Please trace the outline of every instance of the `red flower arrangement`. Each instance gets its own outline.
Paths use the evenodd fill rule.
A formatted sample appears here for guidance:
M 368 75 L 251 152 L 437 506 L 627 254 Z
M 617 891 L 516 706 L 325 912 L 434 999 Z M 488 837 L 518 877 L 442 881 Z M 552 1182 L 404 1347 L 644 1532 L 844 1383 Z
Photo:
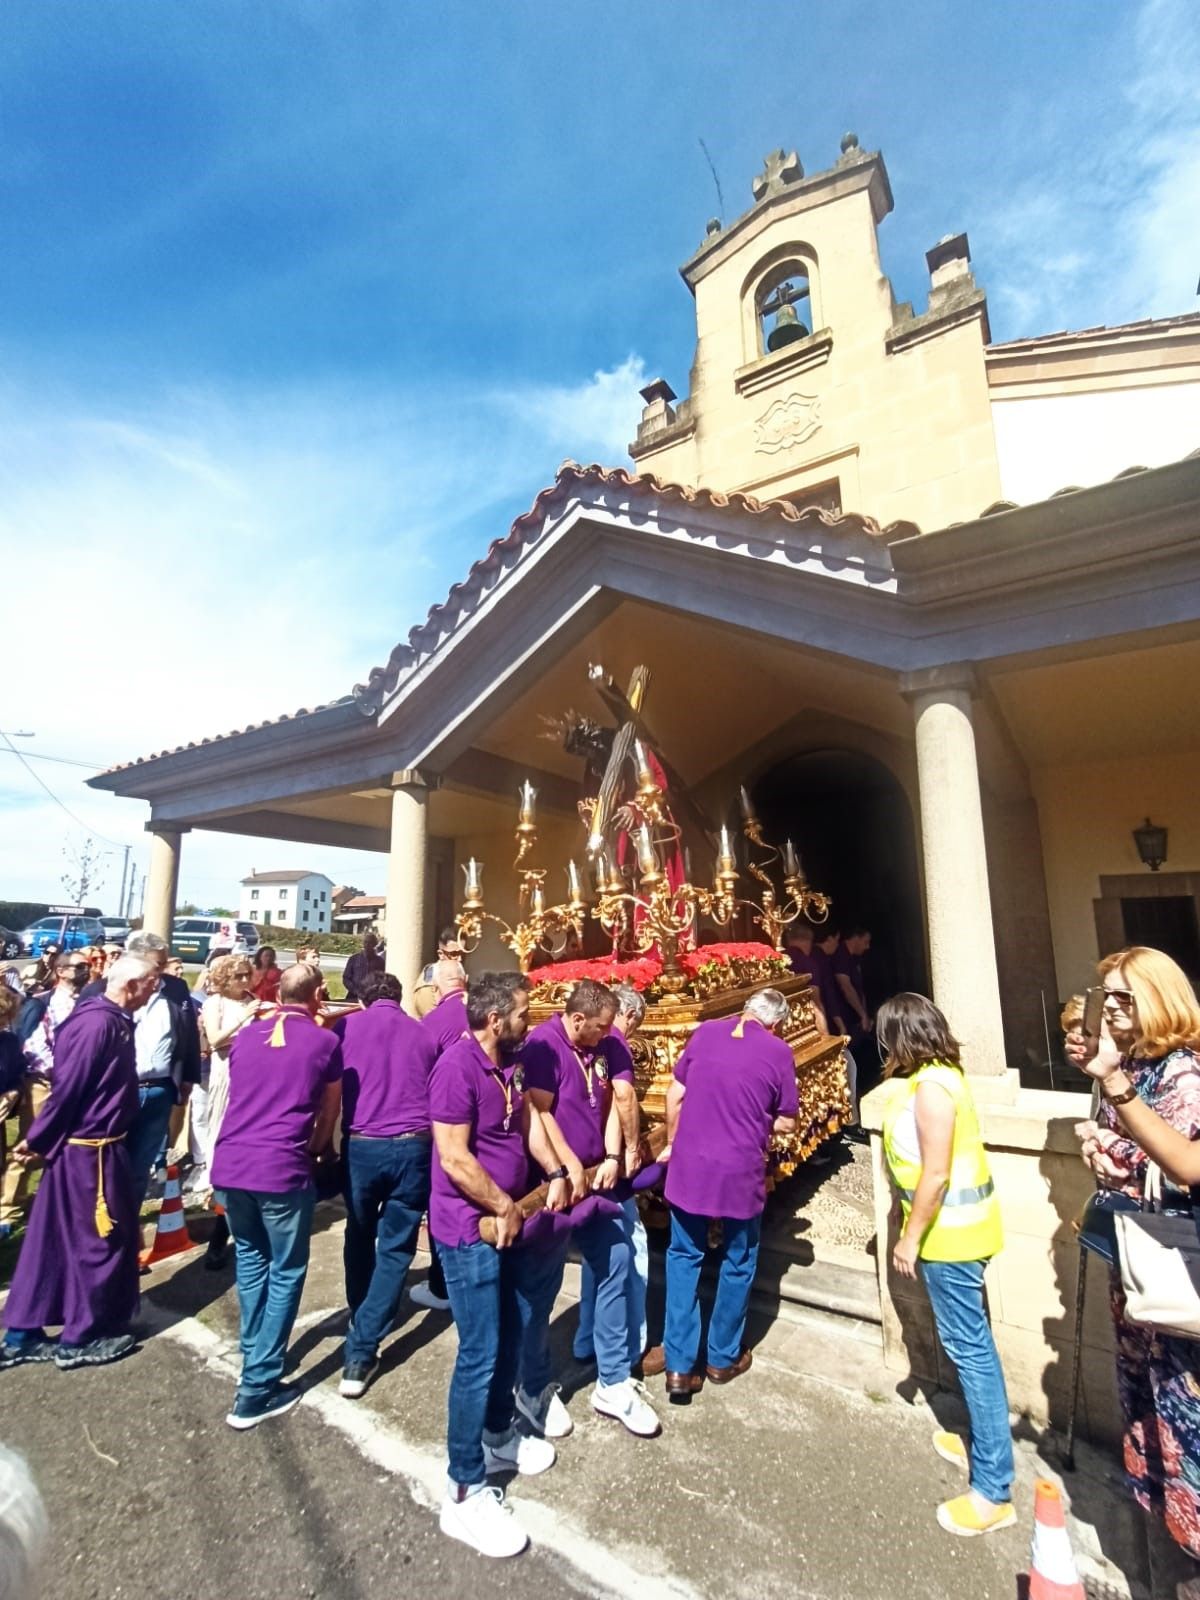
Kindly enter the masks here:
M 627 958 L 609 956 L 557 963 L 537 968 L 528 974 L 532 988 L 569 984 L 588 978 L 610 985 L 626 984 L 640 991 L 653 987 L 662 975 L 663 965 L 661 955 L 656 954 Z M 680 954 L 680 966 L 689 978 L 696 978 L 707 968 L 727 966 L 736 961 L 768 962 L 774 965 L 781 974 L 790 970 L 788 960 L 763 942 L 728 942 L 710 944 Z

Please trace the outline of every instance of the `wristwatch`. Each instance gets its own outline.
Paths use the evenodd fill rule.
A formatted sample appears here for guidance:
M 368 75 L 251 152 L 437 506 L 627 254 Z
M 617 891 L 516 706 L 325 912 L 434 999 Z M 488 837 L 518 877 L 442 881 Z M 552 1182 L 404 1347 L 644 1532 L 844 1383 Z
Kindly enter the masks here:
M 604 1159 L 604 1161 L 613 1161 L 620 1164 L 621 1158 L 621 1152 L 606 1152 Z
M 1116 1094 L 1110 1093 L 1102 1081 L 1101 1086 L 1102 1095 L 1109 1103 L 1115 1106 L 1120 1106 L 1130 1102 L 1138 1097 L 1136 1086 L 1131 1084 L 1125 1091 Z
M 565 1165 L 562 1165 L 546 1174 L 546 1182 L 552 1182 L 559 1179 L 565 1179 L 568 1175 L 568 1170 Z

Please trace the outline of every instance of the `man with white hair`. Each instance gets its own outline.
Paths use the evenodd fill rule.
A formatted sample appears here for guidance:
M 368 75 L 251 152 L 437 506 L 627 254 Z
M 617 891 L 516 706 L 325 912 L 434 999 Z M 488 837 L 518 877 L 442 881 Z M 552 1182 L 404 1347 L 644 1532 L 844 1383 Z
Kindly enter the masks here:
M 45 1167 L 3 1315 L 8 1332 L 0 1351 L 0 1367 L 53 1360 L 60 1369 L 105 1364 L 129 1352 L 136 1342 L 127 1329 L 138 1307 L 138 1211 L 126 1138 L 138 1115 L 138 1083 L 132 1014 L 142 1007 L 157 985 L 157 965 L 149 956 L 125 955 L 112 966 L 105 995 L 79 1003 L 58 1032 L 51 1095 L 11 1158 L 25 1166 L 41 1161 Z M 46 1338 L 46 1325 L 63 1327 L 57 1344 Z
M 673 1403 L 687 1403 L 704 1382 L 696 1372 L 700 1335 L 699 1283 L 711 1217 L 722 1220 L 718 1283 L 708 1332 L 706 1376 L 711 1383 L 724 1384 L 748 1371 L 752 1357 L 742 1341 L 757 1259 L 765 1190 L 766 1156 L 772 1135 L 792 1132 L 799 1109 L 793 1052 L 779 1034 L 788 1014 L 788 1002 L 778 990 L 766 988 L 750 997 L 740 1017 L 710 1020 L 696 1028 L 677 1064 L 666 1098 L 667 1145 L 659 1158 L 668 1163 L 665 1194 L 671 1213 L 671 1234 L 666 1263 L 665 1363 L 667 1396 Z
M 145 1197 L 151 1173 L 166 1145 L 173 1108 L 185 1104 L 193 1086 L 201 1080 L 201 1061 L 198 1022 L 186 982 L 165 972 L 169 951 L 168 941 L 153 932 L 139 931 L 127 937 L 126 952 L 143 956 L 154 964 L 157 982 L 134 1020 L 140 1114 L 127 1140 L 139 1210 Z
M 466 1006 L 467 977 L 461 959 L 439 959 L 429 970 L 437 1003 L 421 1019 L 421 1024 L 433 1042 L 438 1056 L 469 1031 Z

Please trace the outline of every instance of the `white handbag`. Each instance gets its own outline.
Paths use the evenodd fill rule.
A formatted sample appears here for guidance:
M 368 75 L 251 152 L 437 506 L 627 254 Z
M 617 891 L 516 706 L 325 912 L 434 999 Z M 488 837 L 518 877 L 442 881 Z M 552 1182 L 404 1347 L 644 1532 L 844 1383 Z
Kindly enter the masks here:
M 1114 1211 L 1113 1217 L 1121 1279 L 1126 1298 L 1125 1316 L 1132 1322 L 1155 1327 L 1166 1334 L 1200 1340 L 1200 1241 L 1196 1219 L 1189 1215 L 1164 1215 L 1160 1210 Z M 1162 1202 L 1162 1171 L 1153 1161 L 1148 1165 L 1143 1204 L 1154 1207 Z

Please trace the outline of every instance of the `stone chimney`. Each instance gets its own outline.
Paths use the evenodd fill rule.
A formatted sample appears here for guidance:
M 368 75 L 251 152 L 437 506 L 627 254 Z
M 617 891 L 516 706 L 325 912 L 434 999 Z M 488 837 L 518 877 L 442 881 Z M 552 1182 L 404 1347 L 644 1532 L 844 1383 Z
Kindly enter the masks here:
M 639 392 L 646 403 L 638 427 L 638 440 L 642 439 L 672 425 L 676 420 L 676 412 L 670 402 L 676 400 L 676 394 L 665 379 L 659 378 L 654 380 Z
M 939 310 L 959 299 L 966 293 L 975 292 L 976 286 L 970 267 L 970 254 L 967 234 L 961 234 L 944 236 L 925 256 L 930 274 L 930 291 L 929 310 Z

